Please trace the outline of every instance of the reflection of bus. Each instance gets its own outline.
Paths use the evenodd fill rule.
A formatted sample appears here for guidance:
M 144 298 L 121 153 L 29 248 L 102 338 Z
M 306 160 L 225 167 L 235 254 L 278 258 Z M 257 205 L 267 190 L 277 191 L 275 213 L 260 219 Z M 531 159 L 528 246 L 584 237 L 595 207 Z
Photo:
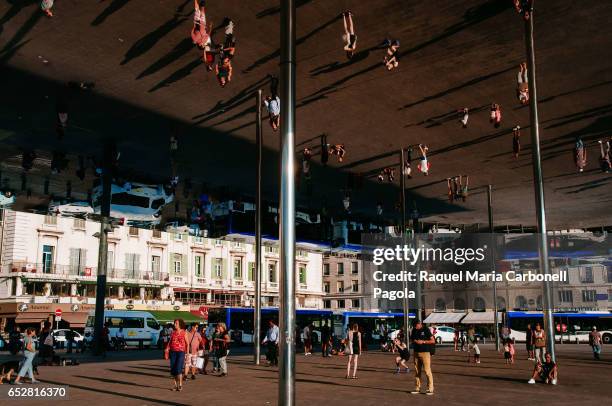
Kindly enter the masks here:
M 564 342 L 573 342 L 588 343 L 588 334 L 594 326 L 602 334 L 602 338 L 604 343 L 608 344 L 612 343 L 612 313 L 608 312 L 578 312 L 574 313 L 566 312 L 561 312 L 557 313 L 553 313 L 553 320 L 556 330 L 555 338 L 558 342 L 562 338 Z M 527 324 L 531 324 L 533 329 L 537 323 L 543 324 L 543 319 L 542 312 L 521 311 L 511 311 L 506 314 L 508 327 L 511 329 L 511 335 L 517 341 L 524 342 Z
M 239 342 L 246 343 L 253 343 L 254 325 L 254 308 L 224 308 L 222 309 L 213 309 L 209 310 L 209 320 L 213 321 L 225 321 L 227 327 L 232 333 L 232 339 Z M 309 323 L 313 323 L 315 332 L 313 339 L 316 343 L 320 342 L 320 328 L 325 320 L 331 328 L 332 311 L 326 310 L 296 309 L 296 318 L 297 324 L 301 329 Z M 278 308 L 262 308 L 261 311 L 261 340 L 264 337 L 268 329 L 268 320 L 273 319 L 277 324 L 279 319 Z
M 349 311 L 341 313 L 342 317 L 342 326 L 340 332 L 335 324 L 335 335 L 341 337 L 346 336 L 346 332 L 350 325 L 357 323 L 364 333 L 365 337 L 367 343 L 372 342 L 379 339 L 380 324 L 384 324 L 389 334 L 402 328 L 404 315 L 403 313 L 361 312 L 351 312 Z M 415 318 L 415 314 L 409 312 L 409 319 Z

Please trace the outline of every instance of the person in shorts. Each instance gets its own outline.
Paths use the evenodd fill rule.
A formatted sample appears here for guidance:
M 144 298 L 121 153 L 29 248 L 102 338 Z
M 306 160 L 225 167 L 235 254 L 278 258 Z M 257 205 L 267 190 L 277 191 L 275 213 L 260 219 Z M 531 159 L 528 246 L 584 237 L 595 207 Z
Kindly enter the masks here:
M 394 338 L 394 344 L 396 351 L 397 349 L 398 354 L 395 359 L 396 365 L 396 370 L 395 374 L 401 373 L 402 366 L 407 374 L 409 372 L 409 368 L 406 362 L 409 361 L 410 355 L 410 351 L 406 344 L 397 338 Z
M 355 34 L 353 20 L 352 18 L 353 16 L 352 12 L 346 11 L 342 13 L 345 33 L 341 36 L 345 44 L 344 49 L 346 52 L 347 58 L 350 59 L 354 56 L 356 48 L 356 43 L 357 37 Z
M 426 176 L 429 174 L 430 166 L 430 164 L 427 158 L 427 153 L 429 149 L 427 145 L 421 144 L 419 144 L 419 148 L 421 153 L 421 157 L 420 162 L 418 165 L 418 170 Z
M 527 67 L 527 63 L 521 63 L 519 69 L 517 76 L 517 97 L 521 105 L 527 105 L 529 102 L 528 74 Z
M 551 353 L 546 353 L 544 358 L 544 362 L 538 362 L 535 367 L 531 379 L 527 382 L 530 384 L 536 384 L 536 378 L 540 378 L 543 383 L 555 385 L 557 384 L 557 367 L 556 363 L 552 361 Z
M 610 173 L 612 168 L 611 159 L 610 160 L 611 151 L 610 142 L 606 141 L 598 140 L 600 148 L 600 159 L 599 159 L 601 171 L 605 173 Z

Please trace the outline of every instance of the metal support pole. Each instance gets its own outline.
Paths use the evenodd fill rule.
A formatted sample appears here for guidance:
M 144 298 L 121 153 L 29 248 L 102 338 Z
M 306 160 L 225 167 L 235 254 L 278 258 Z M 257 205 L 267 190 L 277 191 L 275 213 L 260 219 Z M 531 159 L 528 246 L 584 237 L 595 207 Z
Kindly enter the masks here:
M 404 164 L 405 160 L 404 153 L 404 147 L 400 151 L 400 167 L 399 165 L 400 173 L 400 199 L 401 221 L 401 226 L 402 246 L 406 246 L 406 216 L 405 179 Z M 407 344 L 409 337 L 409 299 L 406 294 L 403 300 L 403 312 L 404 318 L 403 327 L 404 337 Z M 404 258 L 402 256 L 401 267 L 402 275 L 404 274 L 406 266 Z M 408 281 L 403 281 L 403 290 L 408 291 Z
M 525 35 L 527 55 L 530 114 L 530 121 L 532 140 L 532 158 L 537 219 L 538 223 L 539 254 L 540 266 L 541 272 L 545 275 L 551 275 L 548 258 L 547 237 L 547 233 L 543 179 L 541 163 L 539 127 L 537 100 L 536 72 L 535 57 L 535 50 L 533 33 L 534 21 L 534 12 L 532 11 L 529 18 L 525 23 Z M 544 326 L 547 337 L 547 350 L 551 355 L 553 361 L 555 361 L 555 332 L 552 312 L 553 308 L 552 297 L 552 287 L 551 282 L 545 281 L 543 285 L 544 313 Z
M 107 234 L 109 227 L 110 208 L 111 202 L 112 163 L 115 158 L 114 153 L 114 148 L 110 145 L 106 145 L 104 150 L 103 167 L 101 178 L 102 186 L 101 215 L 100 223 L 99 244 L 96 296 L 94 334 L 94 341 L 96 354 L 101 354 L 105 352 L 105 340 L 103 336 L 105 300 L 107 279 L 107 263 L 108 249 Z
M 488 210 L 488 217 L 490 237 L 490 245 L 491 269 L 495 276 L 497 275 L 495 260 L 495 248 L 496 250 L 495 242 L 492 207 L 492 185 L 489 184 L 487 188 Z M 497 285 L 495 277 L 493 280 L 493 303 L 494 315 L 495 345 L 496 351 L 500 351 L 499 323 L 497 297 Z
M 280 141 L 281 162 L 279 211 L 280 271 L 282 277 L 280 285 L 280 335 L 279 394 L 278 404 L 284 406 L 295 406 L 295 329 L 296 325 L 295 308 L 295 130 L 295 102 L 296 98 L 295 87 L 296 74 L 295 41 L 295 0 L 281 0 L 281 51 L 280 56 L 281 100 L 281 134 Z
M 260 365 L 261 343 L 261 249 L 261 243 L 262 239 L 261 230 L 261 218 L 262 214 L 261 209 L 262 204 L 261 193 L 262 161 L 262 122 L 261 117 L 262 91 L 260 88 L 256 94 L 256 138 L 257 158 L 256 181 L 256 202 L 255 225 L 255 255 L 256 259 L 255 268 L 255 292 L 254 315 L 254 361 L 255 365 Z
M 420 265 L 418 261 L 417 261 L 415 270 L 416 274 L 416 286 L 415 290 L 416 302 L 416 308 L 415 321 L 423 321 L 422 313 L 423 311 L 422 307 L 423 303 L 422 298 L 422 284 L 420 276 Z M 414 243 L 413 246 L 418 249 L 419 247 L 419 234 L 421 230 L 421 226 L 419 221 L 415 218 L 414 225 L 413 239 Z

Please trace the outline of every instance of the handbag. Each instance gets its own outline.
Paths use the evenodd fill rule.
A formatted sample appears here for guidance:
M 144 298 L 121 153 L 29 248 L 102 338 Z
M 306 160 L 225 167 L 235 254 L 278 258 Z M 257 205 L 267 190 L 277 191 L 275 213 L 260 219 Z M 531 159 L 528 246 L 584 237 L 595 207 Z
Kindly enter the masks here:
M 203 369 L 204 365 L 204 358 L 200 357 L 198 357 L 195 362 L 195 367 L 199 369 Z
M 203 357 L 204 353 L 204 350 L 203 349 L 199 349 L 197 353 L 198 357 Z

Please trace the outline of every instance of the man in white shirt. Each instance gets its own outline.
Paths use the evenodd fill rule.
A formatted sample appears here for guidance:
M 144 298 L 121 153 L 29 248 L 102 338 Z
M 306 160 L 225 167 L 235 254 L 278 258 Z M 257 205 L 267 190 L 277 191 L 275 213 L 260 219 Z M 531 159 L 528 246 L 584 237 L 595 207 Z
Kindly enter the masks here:
M 279 329 L 272 319 L 268 321 L 269 328 L 263 341 L 262 340 L 262 344 L 267 344 L 268 351 L 266 357 L 268 361 L 269 366 L 278 366 L 278 353 L 279 333 Z

